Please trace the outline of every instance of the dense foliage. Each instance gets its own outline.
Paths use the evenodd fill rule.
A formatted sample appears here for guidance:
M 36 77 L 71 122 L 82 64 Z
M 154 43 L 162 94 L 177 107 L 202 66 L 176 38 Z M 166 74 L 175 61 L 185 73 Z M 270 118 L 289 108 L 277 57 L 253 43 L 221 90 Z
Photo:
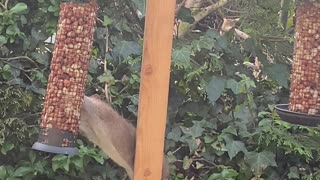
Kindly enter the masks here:
M 285 0 L 281 3 L 277 0 L 222 0 L 224 6 L 200 19 L 198 17 L 202 9 L 217 2 L 213 0 L 201 3 L 197 9 L 189 8 L 182 8 L 178 11 L 176 29 L 186 32 L 183 36 L 175 35 L 172 57 L 172 65 L 165 151 L 170 163 L 171 179 L 177 179 L 269 179 L 320 179 L 318 158 L 320 145 L 317 129 L 292 125 L 281 121 L 273 109 L 274 104 L 287 102 L 289 94 L 289 77 L 293 46 L 294 4 Z M 46 86 L 53 46 L 49 39 L 56 31 L 60 0 L 0 0 L 0 160 L 0 179 L 123 179 L 125 172 L 102 154 L 100 150 L 83 138 L 78 140 L 80 154 L 72 157 L 36 152 L 30 148 L 37 138 L 39 119 Z M 144 0 L 99 0 L 99 15 L 98 26 L 95 33 L 95 47 L 91 61 L 86 94 L 90 95 L 94 93 L 111 96 L 113 107 L 135 124 L 139 92 L 140 71 L 144 22 Z M 235 26 L 251 36 L 244 41 L 234 37 L 234 29 L 221 36 L 215 25 L 221 22 L 222 17 L 241 17 Z M 192 28 L 198 31 L 185 31 L 185 27 Z M 283 10 L 280 4 L 285 4 Z

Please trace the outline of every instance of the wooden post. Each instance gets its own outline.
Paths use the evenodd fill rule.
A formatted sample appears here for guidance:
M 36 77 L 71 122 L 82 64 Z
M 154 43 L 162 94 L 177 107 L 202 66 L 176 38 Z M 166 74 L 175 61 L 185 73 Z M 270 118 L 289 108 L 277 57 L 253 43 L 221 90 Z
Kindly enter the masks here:
M 173 33 L 174 18 L 175 0 L 147 0 L 145 29 L 144 36 L 143 61 L 142 64 L 139 103 L 137 130 L 137 138 L 134 173 L 134 180 L 161 180 L 163 158 L 164 140 L 166 122 L 169 84 L 171 56 Z

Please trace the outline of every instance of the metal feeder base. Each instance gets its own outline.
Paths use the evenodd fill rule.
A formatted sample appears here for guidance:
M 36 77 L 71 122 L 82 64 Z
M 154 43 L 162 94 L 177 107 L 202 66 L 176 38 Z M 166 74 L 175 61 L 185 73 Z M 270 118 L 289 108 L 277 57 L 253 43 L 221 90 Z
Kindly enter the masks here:
M 40 129 L 39 136 L 37 142 L 33 144 L 32 149 L 51 153 L 61 154 L 72 155 L 70 156 L 75 155 L 79 153 L 77 148 L 76 147 L 76 140 L 77 136 L 68 131 L 61 130 L 56 128 L 50 128 L 46 129 Z
M 292 124 L 301 125 L 307 126 L 316 127 L 320 125 L 320 115 L 312 115 L 304 113 L 290 111 L 288 107 L 288 104 L 279 104 L 275 106 L 275 108 L 277 113 L 282 120 Z
M 41 151 L 52 153 L 61 154 L 69 155 L 71 156 L 76 155 L 80 152 L 79 151 L 77 148 L 73 147 L 59 147 L 45 144 L 37 142 L 33 144 L 32 149 L 36 150 Z

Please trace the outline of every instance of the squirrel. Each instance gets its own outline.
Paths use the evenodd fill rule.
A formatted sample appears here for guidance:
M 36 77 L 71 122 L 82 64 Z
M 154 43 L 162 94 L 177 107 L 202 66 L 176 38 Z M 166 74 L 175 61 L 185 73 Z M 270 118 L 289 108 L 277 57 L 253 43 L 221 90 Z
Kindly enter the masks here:
M 81 109 L 80 118 L 80 127 L 79 125 L 80 134 L 99 147 L 109 157 L 117 164 L 125 169 L 130 179 L 133 179 L 136 136 L 136 131 L 135 127 L 124 118 L 117 113 L 112 107 L 101 99 L 100 99 L 99 95 L 94 95 L 90 96 L 84 96 L 84 101 L 83 105 Z M 162 180 L 167 180 L 169 175 L 168 163 L 165 157 L 163 161 L 162 176 Z

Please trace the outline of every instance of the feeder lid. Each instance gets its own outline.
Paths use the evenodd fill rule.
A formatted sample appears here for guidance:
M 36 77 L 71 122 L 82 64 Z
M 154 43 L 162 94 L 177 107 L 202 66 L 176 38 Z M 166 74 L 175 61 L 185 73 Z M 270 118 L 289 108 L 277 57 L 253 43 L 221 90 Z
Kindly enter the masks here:
M 282 120 L 292 124 L 301 125 L 307 126 L 316 127 L 320 125 L 320 115 L 313 115 L 305 113 L 289 111 L 288 104 L 279 104 L 275 106 L 275 108 L 277 113 L 281 119 Z

